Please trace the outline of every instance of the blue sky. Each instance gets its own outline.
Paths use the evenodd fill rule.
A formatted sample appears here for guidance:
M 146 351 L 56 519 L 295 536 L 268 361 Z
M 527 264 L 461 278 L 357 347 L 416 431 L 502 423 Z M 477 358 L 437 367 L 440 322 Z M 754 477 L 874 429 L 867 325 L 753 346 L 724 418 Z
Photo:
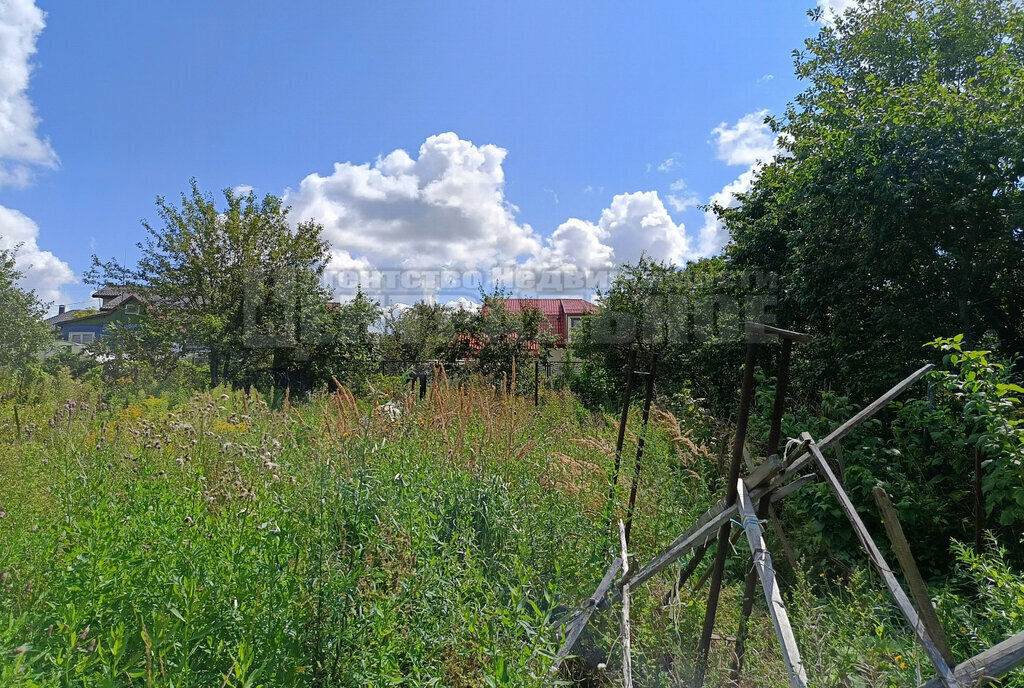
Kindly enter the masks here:
M 696 204 L 728 198 L 749 182 L 752 166 L 773 153 L 773 142 L 761 122 L 765 111 L 779 114 L 800 88 L 792 73 L 792 51 L 819 28 L 805 16 L 815 0 L 620 3 L 549 2 L 481 3 L 61 2 L 0 0 L 0 234 L 7 245 L 20 240 L 27 283 L 48 300 L 85 306 L 91 289 L 79 281 L 93 254 L 131 260 L 144 217 L 156 222 L 155 195 L 176 196 L 194 175 L 205 191 L 248 185 L 258 193 L 285 194 L 296 218 L 321 220 L 334 249 L 333 268 L 371 270 L 442 265 L 459 270 L 505 264 L 551 269 L 598 270 L 646 252 L 677 261 L 720 250 L 723 238 Z

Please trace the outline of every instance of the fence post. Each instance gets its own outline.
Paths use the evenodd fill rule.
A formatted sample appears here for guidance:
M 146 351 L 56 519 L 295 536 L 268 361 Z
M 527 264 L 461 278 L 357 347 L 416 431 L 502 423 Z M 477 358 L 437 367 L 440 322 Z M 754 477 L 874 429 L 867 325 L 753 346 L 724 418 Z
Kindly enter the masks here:
M 614 466 L 609 495 L 609 511 L 606 525 L 610 525 L 612 516 L 615 506 L 615 499 L 617 480 L 620 468 L 622 452 L 629 411 L 637 353 L 634 349 L 630 354 L 627 371 L 623 404 L 616 443 Z
M 731 523 L 727 521 L 719 527 L 718 542 L 712 569 L 710 589 L 702 632 L 698 646 L 694 686 L 703 686 L 720 593 L 726 558 L 729 550 Z M 739 474 L 753 393 L 754 373 L 759 345 L 757 341 L 748 336 L 746 347 L 746 355 L 737 422 L 727 486 L 726 506 L 733 506 L 737 498 L 737 482 Z
M 625 541 L 627 545 L 630 539 L 633 516 L 638 490 L 642 459 L 645 443 L 645 439 L 654 393 L 655 380 L 657 369 L 657 354 L 652 354 L 651 366 L 648 373 L 645 400 L 642 416 L 642 423 L 641 432 L 638 438 L 634 473 L 628 505 L 625 527 Z
M 539 405 L 539 371 L 540 365 L 539 360 L 535 360 L 534 381 L 534 405 L 536 409 Z

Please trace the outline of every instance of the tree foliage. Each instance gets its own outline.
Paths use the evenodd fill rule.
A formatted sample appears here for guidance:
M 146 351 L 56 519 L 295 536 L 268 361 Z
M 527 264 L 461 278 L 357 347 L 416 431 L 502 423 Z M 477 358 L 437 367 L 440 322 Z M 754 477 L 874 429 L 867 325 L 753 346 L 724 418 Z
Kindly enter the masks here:
M 480 372 L 496 382 L 519 380 L 521 388 L 532 384 L 532 375 L 527 374 L 537 360 L 544 361 L 555 343 L 555 337 L 548 329 L 547 319 L 539 309 L 529 307 L 514 311 L 508 308 L 506 301 L 512 296 L 500 288 L 495 288 L 491 294 L 481 292 L 482 306 L 478 311 L 458 310 L 452 314 L 453 336 L 443 357 L 450 361 L 471 359 L 475 361 Z
M 292 225 L 288 220 L 288 209 L 272 194 L 259 199 L 251 192 L 244 197 L 227 188 L 224 192 L 225 208 L 218 208 L 212 196 L 204 195 L 193 179 L 188 193 L 182 193 L 179 206 L 158 197 L 157 204 L 162 227 L 143 222 L 149 237 L 139 245 L 140 257 L 135 267 L 95 261 L 89 278 L 93 283 L 134 286 L 147 294 L 146 322 L 121 336 L 121 348 L 147 350 L 152 358 L 158 342 L 176 355 L 198 350 L 208 355 L 212 383 L 307 386 L 326 375 L 347 373 L 338 367 L 369 355 L 350 351 L 349 346 L 368 347 L 370 318 L 377 306 L 360 294 L 350 306 L 330 304 L 331 293 L 321 282 L 329 254 L 321 226 L 312 220 Z
M 25 290 L 18 284 L 23 274 L 17 269 L 15 251 L 0 249 L 0 324 L 0 371 L 8 375 L 22 375 L 28 366 L 52 338 L 49 328 L 42 320 L 47 309 L 32 290 Z
M 1020 306 L 1020 285 L 1024 275 L 1024 128 L 1020 125 L 1024 102 L 1024 11 L 1012 0 L 877 0 L 862 3 L 796 52 L 796 72 L 808 85 L 774 125 L 785 153 L 763 168 L 739 208 L 720 210 L 734 241 L 728 252 L 735 266 L 775 271 L 780 281 L 779 319 L 812 329 L 819 339 L 811 349 L 815 375 L 821 383 L 875 389 L 922 357 L 921 345 L 937 336 L 960 331 L 972 345 L 988 334 L 1004 355 L 1024 351 L 1024 310 Z

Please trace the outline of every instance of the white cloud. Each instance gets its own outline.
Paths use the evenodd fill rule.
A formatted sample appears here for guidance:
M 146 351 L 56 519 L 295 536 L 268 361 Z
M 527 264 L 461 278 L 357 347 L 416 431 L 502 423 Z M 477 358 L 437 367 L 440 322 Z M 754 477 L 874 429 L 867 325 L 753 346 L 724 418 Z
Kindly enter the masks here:
M 311 174 L 295 189 L 286 190 L 284 201 L 292 206 L 294 220 L 317 219 L 324 227 L 324 235 L 335 252 L 331 267 L 345 269 L 346 264 L 356 260 L 365 267 L 388 268 L 445 267 L 455 269 L 482 268 L 536 254 L 543 242 L 530 226 L 516 222 L 516 208 L 505 199 L 503 161 L 507 151 L 494 145 L 477 146 L 449 132 L 429 137 L 420 148 L 415 159 L 403 150 L 396 150 L 370 164 L 335 163 L 333 172 L 326 176 Z
M 463 296 L 461 296 L 456 299 L 448 301 L 444 304 L 446 308 L 471 312 L 475 312 L 479 311 L 481 307 L 480 303 L 467 298 Z
M 689 190 L 687 185 L 684 179 L 679 179 L 670 184 L 669 189 L 671 193 L 666 195 L 666 201 L 670 207 L 677 212 L 683 212 L 692 207 L 696 207 L 700 202 L 699 196 L 695 193 Z
M 705 212 L 705 222 L 700 231 L 697 252 L 702 256 L 710 256 L 719 252 L 728 242 L 729 236 L 722 223 L 711 209 Z M 720 206 L 726 208 L 739 206 L 737 196 L 748 191 L 751 187 L 756 174 L 757 167 L 753 166 L 710 197 L 708 206 Z
M 243 197 L 247 196 L 254 191 L 254 187 L 252 185 L 244 184 L 240 184 L 231 189 L 234 195 Z
M 769 110 L 762 110 L 742 116 L 733 126 L 723 122 L 711 132 L 717 148 L 717 157 L 728 165 L 747 166 L 746 170 L 709 198 L 709 206 L 734 207 L 738 205 L 737 196 L 749 190 L 760 167 L 774 158 L 780 151 L 777 139 L 768 125 L 763 122 Z M 703 256 L 715 255 L 728 243 L 728 233 L 712 209 L 705 212 L 705 221 L 699 233 L 697 252 Z
M 825 24 L 833 24 L 837 17 L 843 15 L 848 9 L 857 5 L 859 0 L 817 0 L 817 6 L 823 10 L 822 19 Z
M 0 205 L 0 249 L 13 249 L 20 244 L 16 256 L 18 268 L 25 274 L 21 282 L 23 287 L 35 290 L 40 299 L 46 302 L 56 302 L 61 300 L 63 286 L 76 282 L 74 274 L 69 266 L 49 251 L 40 250 L 37 244 L 39 229 L 35 222 L 21 212 Z
M 717 147 L 717 157 L 729 165 L 741 165 L 748 166 L 769 161 L 778 150 L 773 133 L 764 120 L 769 111 L 765 109 L 744 115 L 733 126 L 723 122 L 711 132 Z
M 763 83 L 772 81 L 775 78 L 773 74 L 767 73 L 762 76 L 758 79 L 758 83 Z
M 570 269 L 606 269 L 622 263 L 635 262 L 643 254 L 662 260 L 668 260 L 679 263 L 691 257 L 683 224 L 675 224 L 656 191 L 638 192 L 614 195 L 610 205 L 603 210 L 597 223 L 577 218 L 571 218 L 562 223 L 546 241 L 544 248 L 526 265 L 552 268 L 560 266 Z
M 3 0 L 0 4 L 0 185 L 25 187 L 31 180 L 33 166 L 55 168 L 59 160 L 48 141 L 39 138 L 36 131 L 39 120 L 27 95 L 27 90 L 32 69 L 31 58 L 36 51 L 36 39 L 45 26 L 45 14 L 30 0 Z
M 498 281 L 519 293 L 569 294 L 591 289 L 569 285 L 577 278 L 611 274 L 617 264 L 636 261 L 642 254 L 679 263 L 694 257 L 682 223 L 675 223 L 665 206 L 692 207 L 698 201 L 681 180 L 672 184 L 665 199 L 655 190 L 615 195 L 596 220 L 575 217 L 565 220 L 546 239 L 517 218 L 518 209 L 505 197 L 503 163 L 507 151 L 494 145 L 476 145 L 450 132 L 429 137 L 413 156 L 400 149 L 379 157 L 373 163 L 336 163 L 330 175 L 310 174 L 296 188 L 287 190 L 283 200 L 293 208 L 293 222 L 314 219 L 321 223 L 332 251 L 325 278 L 338 294 L 352 293 L 357 285 L 389 303 L 406 303 L 447 294 L 449 298 Z
M 662 162 L 658 166 L 658 170 L 662 172 L 667 172 L 674 168 L 679 164 L 675 157 L 669 157 Z

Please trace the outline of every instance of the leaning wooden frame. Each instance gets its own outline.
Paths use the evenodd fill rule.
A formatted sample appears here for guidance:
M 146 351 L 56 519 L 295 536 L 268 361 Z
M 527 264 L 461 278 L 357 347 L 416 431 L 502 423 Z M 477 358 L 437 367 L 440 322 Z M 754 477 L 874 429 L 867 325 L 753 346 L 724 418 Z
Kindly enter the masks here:
M 877 569 L 897 606 L 937 671 L 937 676 L 923 684 L 920 688 L 963 688 L 982 685 L 998 679 L 1024 662 L 1024 631 L 961 663 L 951 667 L 928 627 L 887 564 L 825 458 L 823 453 L 880 411 L 929 372 L 934 366 L 926 365 L 907 377 L 819 441 L 805 433 L 801 435 L 796 449 L 785 463 L 773 454 L 734 484 L 736 501 L 722 499 L 645 565 L 622 567 L 622 556 L 613 560 L 598 588 L 582 607 L 567 617 L 565 639 L 550 668 L 550 675 L 555 676 L 595 611 L 621 599 L 624 588 L 634 590 L 694 551 L 704 553 L 724 528 L 740 519 L 750 545 L 756 574 L 760 581 L 780 646 L 791 687 L 807 686 L 807 677 L 779 590 L 761 528 L 764 518 L 755 509 L 755 505 L 770 504 L 797 490 L 808 482 L 807 476 L 799 475 L 813 464 L 833 492 L 873 565 Z M 628 572 L 617 581 L 612 581 L 619 568 Z

